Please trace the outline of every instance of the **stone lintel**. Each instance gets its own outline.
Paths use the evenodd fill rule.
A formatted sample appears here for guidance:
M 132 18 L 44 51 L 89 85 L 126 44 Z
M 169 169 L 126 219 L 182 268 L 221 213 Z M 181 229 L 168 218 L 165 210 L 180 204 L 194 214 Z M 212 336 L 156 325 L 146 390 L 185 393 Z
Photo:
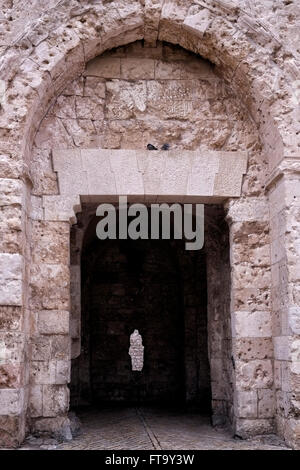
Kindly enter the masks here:
M 68 149 L 64 150 L 53 150 L 53 166 L 58 175 L 60 196 L 43 196 L 43 203 L 45 220 L 76 220 L 75 213 L 80 209 L 80 202 L 117 202 L 118 196 L 124 195 L 128 196 L 129 201 L 149 203 L 159 202 L 200 203 L 221 203 L 230 198 L 238 198 L 241 194 L 242 180 L 247 168 L 247 152 L 189 151 L 181 150 L 161 151 L 90 149 Z

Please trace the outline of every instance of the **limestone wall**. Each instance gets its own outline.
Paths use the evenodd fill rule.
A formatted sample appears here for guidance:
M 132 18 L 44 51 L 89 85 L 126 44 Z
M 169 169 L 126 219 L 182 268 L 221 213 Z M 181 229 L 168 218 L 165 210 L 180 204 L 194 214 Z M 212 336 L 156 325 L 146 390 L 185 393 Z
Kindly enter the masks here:
M 228 201 L 228 222 L 230 226 L 232 350 L 235 368 L 232 378 L 235 430 L 242 435 L 276 430 L 293 446 L 299 446 L 299 379 L 298 332 L 299 302 L 298 293 L 299 275 L 298 237 L 299 229 L 298 198 L 299 176 L 299 7 L 296 1 L 205 0 L 201 2 L 175 0 L 149 1 L 78 2 L 74 0 L 57 6 L 57 2 L 12 2 L 3 0 L 0 39 L 0 164 L 1 178 L 0 243 L 1 305 L 0 316 L 1 340 L 0 439 L 6 445 L 14 446 L 21 441 L 34 416 L 41 418 L 35 424 L 37 430 L 65 429 L 68 425 L 67 417 L 70 355 L 69 332 L 66 327 L 70 306 L 69 222 L 45 221 L 40 196 L 58 194 L 59 188 L 51 164 L 50 151 L 52 147 L 101 146 L 108 148 L 143 148 L 151 137 L 160 145 L 166 141 L 176 148 L 240 149 L 249 151 L 249 165 L 241 200 Z M 196 63 L 175 47 L 156 45 L 157 40 L 179 45 L 215 63 L 214 72 L 200 61 L 200 79 L 194 76 Z M 143 40 L 147 49 L 138 46 L 121 49 L 90 62 L 108 49 Z M 198 81 L 204 101 L 189 85 L 190 80 Z M 104 77 L 105 62 L 116 76 Z M 137 54 L 144 54 L 141 68 L 136 68 Z M 173 75 L 173 80 L 161 78 L 166 72 Z M 191 77 L 182 79 L 182 70 Z M 161 110 L 169 119 L 160 119 Z M 273 343 L 275 347 L 275 362 L 272 357 Z M 169 95 L 175 100 L 170 107 Z

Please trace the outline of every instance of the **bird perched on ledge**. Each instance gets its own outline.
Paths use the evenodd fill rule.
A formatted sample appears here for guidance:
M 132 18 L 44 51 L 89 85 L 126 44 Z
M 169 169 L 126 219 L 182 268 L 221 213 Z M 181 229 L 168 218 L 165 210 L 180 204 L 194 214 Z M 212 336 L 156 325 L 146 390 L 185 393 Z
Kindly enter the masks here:
M 150 144 L 147 144 L 147 150 L 157 150 L 159 149 L 154 146 L 155 145 Z
M 158 148 L 153 145 L 149 143 L 148 145 L 147 143 L 147 150 L 158 150 Z M 168 143 L 166 143 L 162 145 L 161 150 L 169 150 L 170 146 Z

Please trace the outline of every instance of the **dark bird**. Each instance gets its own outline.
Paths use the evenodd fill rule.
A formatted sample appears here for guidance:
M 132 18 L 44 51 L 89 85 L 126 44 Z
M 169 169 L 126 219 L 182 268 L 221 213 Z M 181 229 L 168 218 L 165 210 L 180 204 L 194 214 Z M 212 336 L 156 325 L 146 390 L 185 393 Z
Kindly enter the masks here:
M 155 145 L 150 144 L 147 144 L 147 150 L 157 150 L 159 149 L 154 146 Z
M 161 148 L 161 150 L 169 150 L 170 147 L 168 143 L 167 143 L 163 144 L 163 146 Z

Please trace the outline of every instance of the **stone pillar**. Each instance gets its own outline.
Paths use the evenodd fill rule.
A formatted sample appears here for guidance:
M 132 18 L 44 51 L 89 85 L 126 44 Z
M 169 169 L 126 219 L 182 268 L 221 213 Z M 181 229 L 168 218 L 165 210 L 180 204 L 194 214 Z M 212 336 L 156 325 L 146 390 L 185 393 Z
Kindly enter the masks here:
M 0 173 L 6 177 L 0 178 L 0 325 L 0 447 L 15 447 L 23 440 L 25 433 L 25 412 L 27 399 L 26 336 L 27 325 L 25 320 L 26 304 L 26 297 L 22 291 L 26 281 L 23 261 L 26 256 L 25 245 L 25 230 L 24 213 L 26 189 L 26 184 L 21 178 L 21 165 L 13 155 L 3 155 L 0 151 Z
M 229 240 L 228 227 L 224 219 L 224 212 L 216 211 L 213 206 L 205 206 L 205 240 L 206 262 L 207 284 L 207 320 L 208 346 L 210 369 L 211 392 L 212 402 L 212 421 L 214 425 L 225 424 L 226 421 L 232 422 L 232 394 L 233 379 L 232 381 L 233 370 L 231 356 L 230 300 L 230 277 L 229 254 Z
M 300 165 L 296 159 L 286 159 L 274 172 L 269 181 L 268 185 L 270 209 L 271 227 L 272 283 L 272 299 L 273 319 L 272 326 L 274 342 L 274 360 L 276 403 L 276 423 L 279 434 L 283 436 L 288 444 L 295 448 L 300 447 L 300 326 L 300 243 L 299 239 L 300 227 Z
M 30 400 L 30 414 L 32 430 L 42 432 L 50 432 L 66 437 L 70 437 L 69 421 L 67 417 L 69 406 L 69 390 L 67 385 L 70 380 L 71 353 L 70 348 L 70 267 L 69 263 L 70 225 L 67 221 L 40 220 L 32 220 L 31 249 L 30 304 L 32 317 L 31 336 Z
M 272 432 L 274 431 L 273 349 L 272 340 L 272 329 L 270 295 L 271 283 L 269 221 L 268 206 L 266 198 L 253 198 L 235 200 L 229 203 L 228 219 L 230 228 L 231 284 L 231 322 L 233 342 L 232 346 L 234 405 L 234 426 L 236 434 L 243 437 Z

